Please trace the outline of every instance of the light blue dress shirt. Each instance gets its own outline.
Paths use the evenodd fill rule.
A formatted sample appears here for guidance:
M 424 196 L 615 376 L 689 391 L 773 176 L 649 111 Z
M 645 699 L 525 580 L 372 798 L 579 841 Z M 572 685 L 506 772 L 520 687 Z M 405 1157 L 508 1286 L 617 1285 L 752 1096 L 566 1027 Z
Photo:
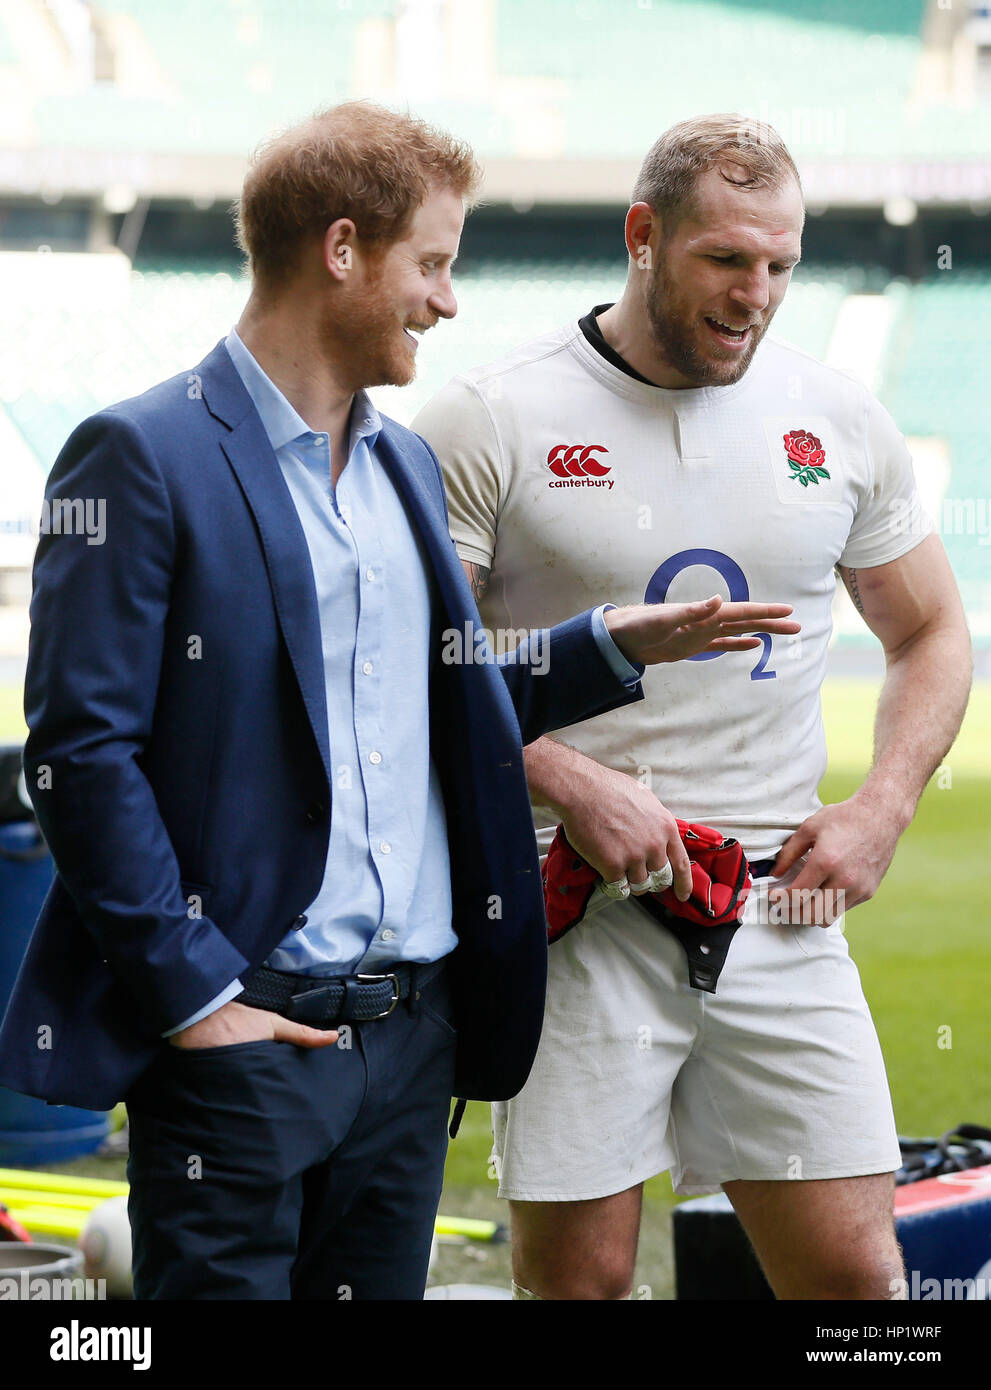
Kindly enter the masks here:
M 382 421 L 364 391 L 355 395 L 350 419 L 347 463 L 333 488 L 329 436 L 311 430 L 232 330 L 224 343 L 263 423 L 302 525 L 314 574 L 321 631 L 332 777 L 331 826 L 323 886 L 305 913 L 306 926 L 287 935 L 265 963 L 273 969 L 316 976 L 381 972 L 386 964 L 436 961 L 454 949 L 448 840 L 442 792 L 429 749 L 429 682 L 433 601 L 431 568 L 418 534 L 374 449 Z M 603 654 L 623 683 L 634 684 L 642 674 L 627 662 L 607 633 L 602 606 L 593 616 L 593 630 Z M 237 996 L 244 986 L 236 979 L 207 1005 L 163 1036 L 182 1030 Z

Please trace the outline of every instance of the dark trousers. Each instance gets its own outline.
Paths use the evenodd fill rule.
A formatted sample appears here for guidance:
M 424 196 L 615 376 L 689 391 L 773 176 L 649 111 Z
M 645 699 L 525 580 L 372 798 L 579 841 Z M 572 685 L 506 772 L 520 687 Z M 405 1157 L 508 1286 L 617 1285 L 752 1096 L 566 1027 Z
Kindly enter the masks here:
M 131 1149 L 128 1163 L 135 1299 L 422 1299 L 443 1174 L 456 1042 L 446 967 L 383 1019 L 353 1024 L 337 1043 L 314 1050 L 268 1040 L 186 1051 L 163 1041 L 162 1053 L 127 1096 Z

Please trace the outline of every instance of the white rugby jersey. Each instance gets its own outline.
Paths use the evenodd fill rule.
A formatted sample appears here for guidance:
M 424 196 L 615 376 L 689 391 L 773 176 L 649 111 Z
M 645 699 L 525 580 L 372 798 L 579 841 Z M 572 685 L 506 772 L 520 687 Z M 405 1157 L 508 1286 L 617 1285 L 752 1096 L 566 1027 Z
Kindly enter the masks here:
M 855 568 L 882 565 L 911 550 L 932 529 L 920 506 L 907 445 L 888 414 L 859 381 L 770 336 L 762 340 L 744 377 L 733 385 L 679 390 L 646 385 L 606 360 L 573 322 L 447 384 L 412 423 L 439 455 L 448 492 L 451 532 L 461 557 L 492 569 L 480 610 L 491 630 L 547 627 L 595 604 L 698 600 L 719 592 L 727 599 L 790 603 L 803 632 L 797 637 L 766 636 L 754 651 L 710 655 L 647 669 L 645 700 L 566 729 L 563 740 L 604 765 L 640 778 L 677 817 L 703 822 L 739 839 L 752 859 L 772 855 L 795 828 L 821 805 L 816 791 L 827 762 L 820 702 L 838 563 Z M 547 808 L 533 807 L 541 852 L 550 844 L 556 819 Z

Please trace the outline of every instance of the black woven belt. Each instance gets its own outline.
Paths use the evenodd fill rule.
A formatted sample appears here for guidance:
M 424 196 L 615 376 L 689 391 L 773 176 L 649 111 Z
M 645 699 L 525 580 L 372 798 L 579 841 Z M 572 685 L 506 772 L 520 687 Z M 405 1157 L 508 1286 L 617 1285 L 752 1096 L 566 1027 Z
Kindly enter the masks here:
M 318 1028 L 331 1028 L 342 1022 L 376 1020 L 388 1016 L 399 1002 L 409 996 L 414 972 L 420 971 L 419 982 L 425 984 L 427 973 L 436 974 L 434 967 L 397 964 L 390 973 L 323 977 L 298 975 L 260 967 L 246 977 L 244 992 L 236 997 L 239 1003 L 276 1012 L 294 1021 Z

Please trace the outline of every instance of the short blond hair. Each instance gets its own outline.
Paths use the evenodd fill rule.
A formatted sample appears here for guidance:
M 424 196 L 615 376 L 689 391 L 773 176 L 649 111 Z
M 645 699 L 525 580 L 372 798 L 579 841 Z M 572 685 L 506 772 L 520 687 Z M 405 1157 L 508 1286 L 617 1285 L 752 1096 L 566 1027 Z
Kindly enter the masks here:
M 802 192 L 798 170 L 783 140 L 770 125 L 741 115 L 724 113 L 699 116 L 677 123 L 660 136 L 644 159 L 632 195 L 632 202 L 647 202 L 661 219 L 666 236 L 681 218 L 694 212 L 697 181 L 702 174 L 716 167 L 725 181 L 743 189 L 779 188 L 792 176 Z M 745 177 L 735 177 L 733 168 L 742 170 Z
M 371 248 L 384 247 L 405 235 L 415 213 L 434 188 L 450 189 L 468 202 L 476 195 L 482 173 L 469 145 L 419 120 L 366 101 L 353 101 L 327 109 L 265 143 L 252 158 L 235 211 L 237 243 L 246 254 L 257 286 L 276 287 L 292 274 L 304 244 L 342 216 L 354 221 L 358 238 Z

